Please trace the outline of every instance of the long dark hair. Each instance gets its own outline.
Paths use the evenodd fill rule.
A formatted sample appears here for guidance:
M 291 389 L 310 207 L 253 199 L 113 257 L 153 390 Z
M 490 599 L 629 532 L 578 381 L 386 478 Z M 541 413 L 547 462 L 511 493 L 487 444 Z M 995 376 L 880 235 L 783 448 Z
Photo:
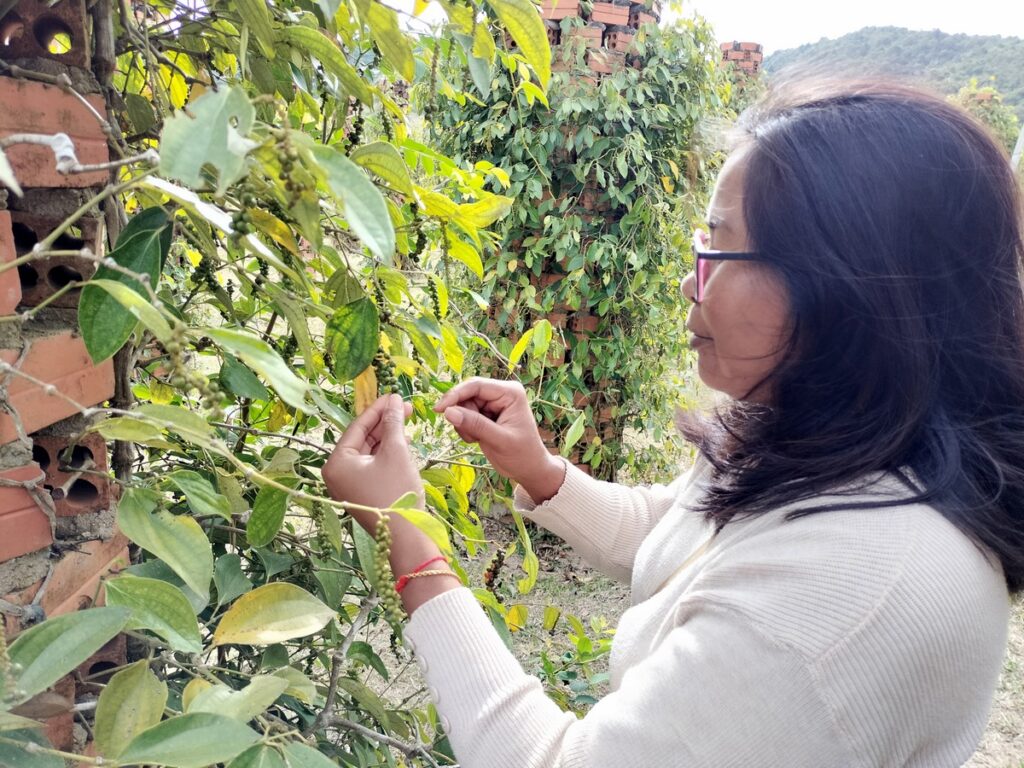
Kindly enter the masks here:
M 791 303 L 792 333 L 783 361 L 763 383 L 773 393 L 768 407 L 737 401 L 711 419 L 682 426 L 714 466 L 712 484 L 703 504 L 704 515 L 720 524 L 805 499 L 878 471 L 896 472 L 908 486 L 906 498 L 871 503 L 809 504 L 788 515 L 793 518 L 825 511 L 921 501 L 929 504 L 1000 560 L 1011 592 L 1024 587 L 1024 305 L 1021 194 L 1006 154 L 984 127 L 940 97 L 900 84 L 816 84 L 812 87 L 789 84 L 742 114 L 737 129 L 747 152 L 743 207 L 751 243 L 783 282 Z

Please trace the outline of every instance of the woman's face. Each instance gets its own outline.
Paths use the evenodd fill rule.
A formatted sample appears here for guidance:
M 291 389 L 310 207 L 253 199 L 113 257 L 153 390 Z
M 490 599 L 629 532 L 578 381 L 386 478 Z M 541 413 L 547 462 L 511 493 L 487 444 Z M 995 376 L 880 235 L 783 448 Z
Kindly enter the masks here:
M 696 277 L 692 271 L 682 283 L 683 295 L 693 303 L 687 318 L 686 327 L 691 332 L 690 345 L 698 354 L 698 374 L 706 385 L 733 398 L 767 402 L 770 398 L 765 391 L 751 391 L 780 363 L 788 333 L 788 303 L 783 286 L 767 267 L 753 261 L 721 261 L 709 261 L 702 302 L 696 304 Z M 730 157 L 721 170 L 709 208 L 710 249 L 724 251 L 751 251 L 743 210 L 743 189 L 747 150 L 741 149 Z

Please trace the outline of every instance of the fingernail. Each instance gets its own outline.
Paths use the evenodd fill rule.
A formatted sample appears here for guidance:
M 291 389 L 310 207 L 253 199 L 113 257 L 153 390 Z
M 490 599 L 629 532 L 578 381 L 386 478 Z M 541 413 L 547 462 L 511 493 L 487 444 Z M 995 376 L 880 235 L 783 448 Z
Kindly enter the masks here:
M 463 422 L 463 414 L 460 409 L 450 408 L 445 411 L 445 418 L 454 426 L 458 427 Z

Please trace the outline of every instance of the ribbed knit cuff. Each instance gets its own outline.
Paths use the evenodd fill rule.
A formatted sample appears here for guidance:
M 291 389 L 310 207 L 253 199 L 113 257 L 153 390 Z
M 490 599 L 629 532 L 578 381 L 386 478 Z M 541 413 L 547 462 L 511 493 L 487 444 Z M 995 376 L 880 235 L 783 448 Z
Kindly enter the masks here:
M 589 563 L 620 562 L 625 565 L 632 563 L 633 552 L 619 552 L 617 546 L 619 530 L 623 520 L 623 510 L 629 506 L 628 489 L 616 484 L 594 479 L 566 459 L 559 457 L 566 465 L 566 474 L 562 485 L 554 497 L 538 506 L 521 487 L 516 487 L 514 498 L 515 508 L 531 520 L 565 540 Z

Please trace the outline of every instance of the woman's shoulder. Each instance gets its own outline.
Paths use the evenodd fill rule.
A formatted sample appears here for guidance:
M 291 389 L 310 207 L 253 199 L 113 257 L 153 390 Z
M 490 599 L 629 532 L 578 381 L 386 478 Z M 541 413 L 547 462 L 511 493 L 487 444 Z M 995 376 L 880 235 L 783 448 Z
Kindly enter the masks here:
M 1009 600 L 1000 564 L 931 505 L 911 502 L 893 506 L 826 511 L 788 519 L 804 505 L 877 501 L 880 495 L 899 492 L 891 477 L 881 477 L 861 494 L 819 497 L 756 517 L 731 523 L 721 531 L 714 552 L 692 584 L 690 593 L 741 613 L 781 641 L 810 656 L 821 656 L 856 632 L 869 631 L 899 635 L 923 631 L 944 634 L 961 622 L 983 625 L 988 634 L 1007 624 Z

